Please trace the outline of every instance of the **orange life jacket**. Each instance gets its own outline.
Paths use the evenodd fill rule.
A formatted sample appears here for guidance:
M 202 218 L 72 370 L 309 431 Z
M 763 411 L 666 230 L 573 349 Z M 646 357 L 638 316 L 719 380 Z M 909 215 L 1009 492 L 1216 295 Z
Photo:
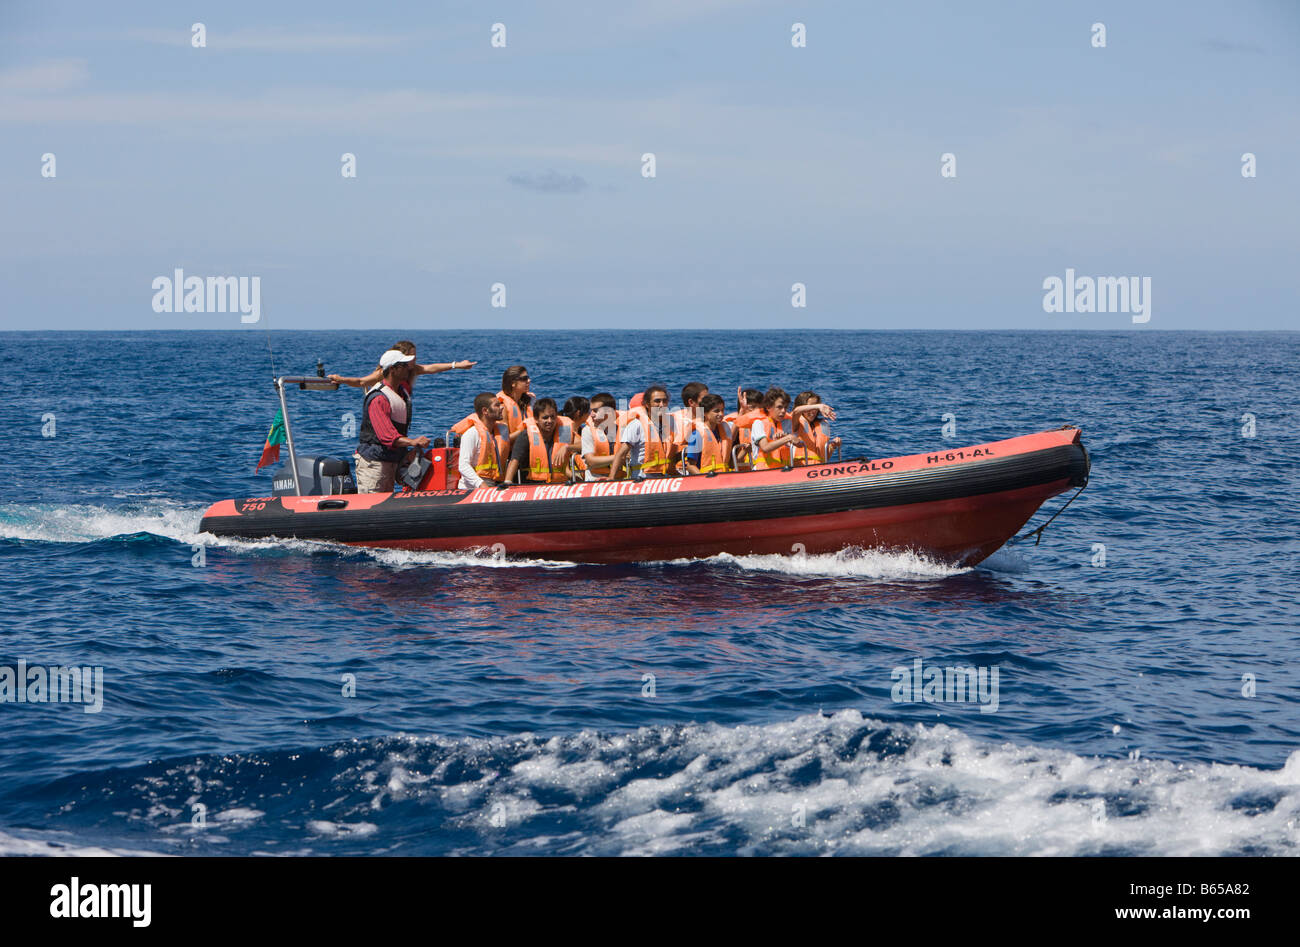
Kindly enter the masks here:
M 737 414 L 729 415 L 727 419 L 733 424 L 736 435 L 737 443 L 747 445 L 751 443 L 750 428 L 755 421 L 767 418 L 766 414 L 761 409 L 751 408 L 743 414 Z
M 635 408 L 630 410 L 620 411 L 616 411 L 616 439 L 621 442 L 622 435 L 627 426 L 634 417 L 636 413 Z
M 509 457 L 510 445 L 507 428 L 504 421 L 494 422 L 494 433 L 489 433 L 486 424 L 474 414 L 472 427 L 478 430 L 480 445 L 478 457 L 474 461 L 474 468 L 479 477 L 502 482 Z
M 658 425 L 651 422 L 648 412 L 643 408 L 636 408 L 629 412 L 628 421 L 640 420 L 643 437 L 643 453 L 641 465 L 634 469 L 632 463 L 628 465 L 628 478 L 634 477 L 641 473 L 650 474 L 663 474 L 668 470 L 673 443 L 672 435 L 667 439 L 661 439 Z M 623 434 L 620 429 L 620 443 Z
M 702 420 L 703 415 L 698 407 L 684 407 L 670 412 L 674 420 L 675 443 L 680 447 L 684 447 L 695 422 Z
M 471 413 L 459 421 L 450 428 L 450 432 L 462 437 L 470 428 L 474 427 L 478 419 L 477 413 Z
M 575 424 L 572 419 L 561 414 L 557 419 L 557 431 L 565 430 L 568 444 L 579 444 L 581 427 Z M 569 456 L 579 472 L 585 472 L 585 466 L 582 461 L 581 452 Z M 565 463 L 570 462 L 567 457 Z
M 785 446 L 774 452 L 764 451 L 755 443 L 752 448 L 752 463 L 754 469 L 769 469 L 779 467 L 789 466 L 791 462 L 790 445 Z M 768 436 L 764 441 L 772 441 L 785 435 L 780 421 L 775 422 L 763 415 L 765 427 L 769 428 Z
M 725 416 L 724 420 L 732 425 L 733 437 L 733 447 L 742 447 L 749 448 L 751 444 L 750 428 L 753 422 L 766 416 L 759 408 L 752 408 L 743 413 L 734 412 Z M 737 469 L 746 470 L 751 468 L 750 459 L 746 458 L 739 462 Z
M 701 449 L 698 467 L 702 474 L 726 472 L 731 467 L 732 438 L 727 435 L 721 439 L 717 438 L 706 423 L 702 421 L 695 421 L 692 427 L 699 435 Z
M 820 418 L 816 418 L 810 423 L 804 415 L 799 415 L 794 422 L 795 431 L 799 434 L 800 442 L 794 446 L 793 462 L 795 466 L 802 466 L 823 463 L 827 457 L 827 448 L 830 438 L 821 423 Z
M 521 409 L 518 403 L 503 391 L 498 393 L 497 397 L 501 402 L 504 408 L 503 417 L 512 436 L 529 420 L 533 420 L 533 411 L 531 405 L 525 410 Z
M 591 433 L 593 442 L 593 453 L 599 456 L 610 456 L 613 452 L 609 438 L 603 430 L 597 425 L 589 423 L 582 428 Z
M 567 483 L 569 479 L 567 446 L 573 442 L 573 429 L 571 423 L 567 426 L 558 422 L 551 450 L 547 451 L 545 441 L 535 420 L 530 416 L 524 423 L 529 441 L 529 468 L 526 474 L 526 479 L 531 482 L 554 483 Z M 562 422 L 569 419 L 558 419 Z
M 613 453 L 608 436 L 602 431 L 598 425 L 588 423 L 582 426 L 582 431 L 589 431 L 592 437 L 593 447 L 592 453 L 598 456 L 609 456 Z M 575 466 L 585 474 L 589 468 L 581 453 L 575 457 Z M 601 468 L 604 472 L 595 476 L 604 479 L 609 479 L 610 469 Z M 581 443 L 579 434 L 577 443 Z

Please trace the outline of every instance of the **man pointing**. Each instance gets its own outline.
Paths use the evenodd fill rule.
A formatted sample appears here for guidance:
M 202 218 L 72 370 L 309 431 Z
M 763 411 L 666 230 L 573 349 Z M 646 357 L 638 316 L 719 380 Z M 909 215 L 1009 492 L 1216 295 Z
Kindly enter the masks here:
M 412 450 L 426 448 L 431 441 L 426 437 L 407 438 L 411 417 L 411 364 L 415 357 L 396 350 L 388 350 L 380 359 L 382 379 L 368 391 L 365 398 L 358 447 L 355 455 L 358 493 L 392 492 L 397 464 Z

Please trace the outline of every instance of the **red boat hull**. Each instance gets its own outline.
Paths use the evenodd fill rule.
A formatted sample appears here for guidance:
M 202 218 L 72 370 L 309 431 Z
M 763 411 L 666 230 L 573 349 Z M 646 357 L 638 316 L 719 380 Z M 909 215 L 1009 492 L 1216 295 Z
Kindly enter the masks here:
M 912 504 L 906 506 L 735 523 L 713 523 L 653 528 L 638 528 L 551 532 L 540 534 L 508 534 L 366 542 L 354 545 L 429 551 L 499 550 L 506 555 L 600 563 L 656 560 L 685 557 L 704 557 L 725 553 L 736 555 L 809 553 L 831 553 L 851 547 L 920 551 L 939 561 L 965 565 L 976 565 L 1015 535 L 1045 500 L 1066 490 L 1070 484 L 1063 479 L 1045 486 L 976 497 Z
M 282 497 L 217 503 L 205 515 L 201 529 L 220 535 L 313 538 L 373 547 L 445 551 L 484 551 L 490 554 L 602 563 L 750 554 L 828 553 L 851 547 L 914 551 L 946 563 L 969 566 L 980 562 L 1016 534 L 1045 500 L 1087 480 L 1088 460 L 1077 429 L 1070 428 L 939 453 L 780 470 L 616 484 L 583 484 L 337 497 Z

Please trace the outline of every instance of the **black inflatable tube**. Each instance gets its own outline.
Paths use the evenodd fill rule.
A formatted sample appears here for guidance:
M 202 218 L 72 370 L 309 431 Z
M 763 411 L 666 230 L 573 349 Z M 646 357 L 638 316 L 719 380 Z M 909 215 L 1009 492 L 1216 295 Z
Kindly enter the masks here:
M 625 496 L 471 504 L 457 503 L 461 494 L 388 500 L 373 509 L 291 513 L 277 501 L 256 513 L 225 517 L 204 517 L 199 530 L 216 535 L 250 538 L 275 537 L 354 542 L 670 526 L 807 516 L 962 498 L 1012 490 L 1065 480 L 1074 487 L 1086 484 L 1090 466 L 1087 452 L 1077 443 L 1015 455 L 918 470 L 821 480 L 813 473 L 819 467 L 799 468 L 804 476 L 776 485 L 744 486 L 743 475 L 736 475 L 737 487 Z M 830 463 L 822 468 L 844 467 Z

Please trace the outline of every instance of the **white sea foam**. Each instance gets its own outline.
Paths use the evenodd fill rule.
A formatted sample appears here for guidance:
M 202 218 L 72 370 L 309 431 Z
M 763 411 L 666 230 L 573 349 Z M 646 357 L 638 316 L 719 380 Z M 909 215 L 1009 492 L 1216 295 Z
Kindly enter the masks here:
M 363 837 L 375 834 L 378 830 L 378 825 L 368 822 L 352 823 L 340 823 L 318 820 L 308 820 L 307 825 L 308 830 L 317 835 L 333 837 Z
M 514 559 L 496 555 L 489 549 L 481 549 L 474 552 L 444 552 L 373 548 L 360 551 L 379 562 L 395 568 L 435 567 L 452 568 L 470 567 L 493 568 L 517 568 L 522 567 L 555 569 L 576 567 L 574 563 L 539 559 Z
M 739 556 L 723 554 L 702 560 L 677 559 L 673 563 L 701 562 L 728 565 L 748 571 L 775 572 L 797 576 L 861 577 L 875 579 L 923 579 L 944 578 L 970 571 L 965 568 L 945 565 L 913 551 L 892 552 L 870 549 L 851 548 L 828 554 L 755 555 Z
M 332 757 L 341 767 L 329 777 L 329 794 L 343 787 L 345 794 L 319 808 L 333 810 L 329 819 L 290 814 L 275 822 L 243 800 L 211 816 L 203 833 L 156 810 L 158 796 L 175 796 L 213 765 L 203 759 L 141 782 L 141 808 L 150 812 L 164 849 L 194 842 L 260 844 L 262 834 L 301 834 L 312 852 L 328 851 L 332 843 L 362 838 L 382 850 L 396 831 L 367 815 L 401 804 L 415 821 L 432 814 L 435 824 L 470 831 L 480 838 L 456 849 L 461 855 L 496 850 L 614 855 L 714 853 L 901 855 L 1161 855 L 1300 854 L 1300 749 L 1279 769 L 1208 763 L 1082 756 L 1062 749 L 979 740 L 949 726 L 886 724 L 847 710 L 763 725 L 724 726 L 715 724 L 649 727 L 614 735 L 587 731 L 545 739 L 526 733 L 490 738 L 387 737 L 341 745 Z M 110 845 L 100 848 L 62 831 L 0 831 L 0 854 L 147 854 Z M 256 777 L 246 780 L 242 763 L 222 758 L 223 787 L 230 792 L 261 792 L 266 760 L 248 762 Z
M 252 822 L 262 819 L 266 813 L 259 810 L 247 807 L 236 807 L 213 814 L 210 818 L 212 822 L 221 823 L 245 823 Z
M 81 543 L 140 533 L 148 533 L 186 543 L 198 542 L 197 526 L 206 507 L 177 503 L 173 501 L 153 500 L 144 509 L 113 509 L 92 505 L 36 504 L 0 504 L 0 538 L 59 543 Z
M 0 504 L 0 538 L 55 543 L 83 543 L 143 533 L 162 537 L 187 545 L 203 545 L 239 553 L 258 554 L 287 552 L 310 555 L 324 553 L 370 559 L 393 569 L 434 568 L 521 568 L 574 569 L 575 563 L 554 560 L 511 558 L 487 548 L 461 553 L 347 546 L 324 541 L 296 539 L 240 539 L 197 532 L 206 506 L 152 499 L 144 504 L 115 509 L 94 505 Z M 937 563 L 918 553 L 848 549 L 832 554 L 753 555 L 747 556 L 720 555 L 702 559 L 672 559 L 669 564 L 709 564 L 757 572 L 773 572 L 796 576 L 830 576 L 898 580 L 945 578 L 968 570 Z
M 166 854 L 165 852 L 89 845 L 75 840 L 73 833 L 43 831 L 17 835 L 0 829 L 0 857 L 16 856 L 71 857 L 151 856 Z
M 568 790 L 579 799 L 591 854 L 684 853 L 703 845 L 727 850 L 739 835 L 741 852 L 794 854 L 878 854 L 1083 855 L 1113 852 L 1159 855 L 1219 855 L 1245 851 L 1300 855 L 1300 750 L 1292 754 L 1281 771 L 1230 765 L 1084 757 L 1063 750 L 979 741 L 947 726 L 889 725 L 866 720 L 853 710 L 826 717 L 815 715 L 766 726 L 650 728 L 614 738 L 588 733 L 537 744 L 510 771 L 441 791 L 457 795 L 462 822 L 480 824 L 492 817 L 525 832 L 531 816 L 552 817 L 574 806 L 548 807 L 532 802 L 535 788 Z M 508 740 L 444 742 L 479 758 L 502 751 Z M 877 733 L 893 748 L 883 753 L 868 746 Z M 533 836 L 529 844 L 545 849 L 546 842 Z M 584 749 L 589 758 L 573 761 Z
M 472 566 L 492 568 L 572 568 L 573 563 L 544 560 L 524 560 L 496 556 L 490 548 L 471 552 L 440 552 L 346 546 L 323 541 L 292 539 L 249 540 L 198 532 L 198 527 L 207 506 L 152 499 L 144 507 L 114 509 L 93 505 L 33 504 L 0 504 L 0 538 L 53 543 L 84 543 L 144 533 L 166 538 L 187 545 L 202 545 L 253 554 L 287 551 L 303 554 L 331 553 L 370 559 L 397 569 L 426 567 L 457 568 Z

